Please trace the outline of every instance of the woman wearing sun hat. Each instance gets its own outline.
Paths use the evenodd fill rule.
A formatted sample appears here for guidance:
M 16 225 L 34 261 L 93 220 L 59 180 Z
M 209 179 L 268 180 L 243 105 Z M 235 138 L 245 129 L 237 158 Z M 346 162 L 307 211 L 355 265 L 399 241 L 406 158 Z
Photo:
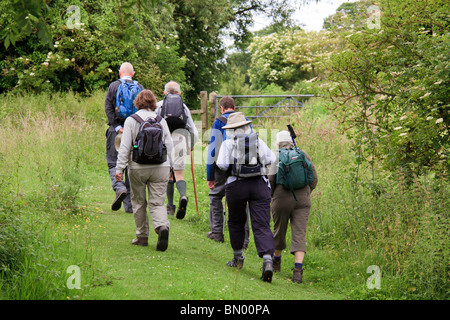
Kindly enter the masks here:
M 247 203 L 249 208 L 249 214 L 256 247 L 259 257 L 263 258 L 263 270 L 261 278 L 264 281 L 271 282 L 273 270 L 272 257 L 274 250 L 274 244 L 273 235 L 270 228 L 270 204 L 271 198 L 270 185 L 267 176 L 264 175 L 264 170 L 261 170 L 261 174 L 256 176 L 243 178 L 230 173 L 237 156 L 234 137 L 239 134 L 250 134 L 252 130 L 249 124 L 251 120 L 246 120 L 245 115 L 241 112 L 236 112 L 228 116 L 227 125 L 222 128 L 226 130 L 227 139 L 221 146 L 217 160 L 217 165 L 220 169 L 228 172 L 228 176 L 225 184 L 225 189 L 226 199 L 229 210 L 229 218 L 228 223 L 230 238 L 230 242 L 233 250 L 234 258 L 227 265 L 233 267 L 242 268 L 244 260 L 242 255 L 245 235 L 246 211 Z M 257 156 L 262 169 L 266 169 L 276 159 L 273 153 L 262 140 L 258 138 L 255 142 L 256 145 L 250 147 L 258 148 Z
M 278 151 L 277 154 L 277 160 L 272 164 L 269 174 L 269 178 L 272 188 L 272 201 L 271 206 L 274 225 L 274 230 L 275 250 L 273 262 L 275 272 L 281 271 L 281 253 L 286 247 L 286 234 L 289 221 L 291 225 L 291 243 L 290 252 L 294 255 L 295 263 L 293 273 L 292 281 L 298 283 L 302 283 L 303 267 L 303 259 L 306 252 L 306 229 L 311 206 L 310 193 L 316 187 L 318 180 L 316 171 L 313 164 L 312 166 L 314 177 L 314 181 L 308 185 L 300 189 L 294 190 L 297 200 L 294 198 L 291 191 L 286 189 L 281 185 L 276 185 L 276 179 L 278 159 Z M 294 148 L 294 144 L 288 131 L 282 131 L 277 134 L 277 139 L 275 146 L 277 150 L 282 148 L 287 149 Z M 304 150 L 305 157 L 310 161 L 312 160 Z

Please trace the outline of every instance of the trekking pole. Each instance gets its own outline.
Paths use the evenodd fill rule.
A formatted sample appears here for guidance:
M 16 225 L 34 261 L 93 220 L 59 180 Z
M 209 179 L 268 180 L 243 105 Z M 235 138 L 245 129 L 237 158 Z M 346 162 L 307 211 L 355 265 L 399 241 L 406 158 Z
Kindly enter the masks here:
M 290 124 L 288 124 L 287 127 L 289 131 L 293 142 L 295 147 L 297 148 L 296 142 L 295 141 L 296 135 L 294 131 L 294 130 Z
M 191 169 L 193 182 L 194 190 L 195 199 L 197 214 L 199 216 L 198 204 L 196 188 L 195 179 L 194 171 L 193 154 L 191 150 L 190 154 L 191 160 Z
M 225 198 L 225 202 L 223 216 L 223 234 L 225 234 L 225 228 L 226 220 L 226 216 L 227 204 L 226 197 L 223 198 Z

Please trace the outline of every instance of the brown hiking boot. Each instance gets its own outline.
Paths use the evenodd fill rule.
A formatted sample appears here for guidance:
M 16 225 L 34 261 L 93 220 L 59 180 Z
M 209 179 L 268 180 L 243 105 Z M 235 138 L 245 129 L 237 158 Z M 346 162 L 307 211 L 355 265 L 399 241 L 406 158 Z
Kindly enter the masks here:
M 125 190 L 121 191 L 119 191 L 116 195 L 116 197 L 112 204 L 111 209 L 114 211 L 120 210 L 122 202 L 126 197 L 127 195 L 127 191 Z
M 280 272 L 281 270 L 281 259 L 279 260 L 273 259 L 273 272 Z
M 292 282 L 297 283 L 302 283 L 303 268 L 295 268 L 294 267 L 293 272 Z
M 174 215 L 175 213 L 176 206 L 175 205 L 171 205 L 167 204 L 166 208 L 167 210 L 167 214 L 170 215 Z
M 144 246 L 148 246 L 148 237 L 139 237 L 137 238 L 132 240 L 132 245 Z
M 208 232 L 207 234 L 207 238 L 214 240 L 218 242 L 222 242 L 223 244 L 224 240 L 224 235 L 221 233 L 212 232 Z

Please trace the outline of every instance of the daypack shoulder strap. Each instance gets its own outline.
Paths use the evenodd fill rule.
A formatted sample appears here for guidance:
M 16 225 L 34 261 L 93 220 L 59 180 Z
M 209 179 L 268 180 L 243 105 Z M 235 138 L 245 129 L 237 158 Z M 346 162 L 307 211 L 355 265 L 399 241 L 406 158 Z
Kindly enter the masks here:
M 130 116 L 141 124 L 145 121 L 140 117 L 140 116 L 136 114 L 133 114 Z
M 227 120 L 229 120 L 224 116 L 223 115 L 217 118 L 217 119 L 221 121 L 222 123 L 226 125 L 227 124 Z

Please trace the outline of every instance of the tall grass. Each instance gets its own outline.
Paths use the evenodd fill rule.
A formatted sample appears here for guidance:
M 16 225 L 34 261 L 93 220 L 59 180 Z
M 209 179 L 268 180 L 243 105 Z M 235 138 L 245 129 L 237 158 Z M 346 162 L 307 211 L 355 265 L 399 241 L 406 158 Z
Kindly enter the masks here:
M 384 172 L 380 165 L 373 167 L 356 164 L 355 156 L 351 151 L 352 141 L 338 131 L 337 121 L 327 114 L 325 100 L 313 99 L 304 109 L 290 115 L 290 119 L 276 120 L 268 120 L 262 127 L 285 128 L 285 122 L 289 121 L 298 132 L 297 144 L 311 156 L 319 176 L 319 182 L 316 190 L 312 194 L 312 206 L 307 235 L 308 252 L 305 259 L 306 268 L 316 268 L 322 271 L 319 279 L 325 286 L 334 288 L 354 298 L 373 299 L 447 299 L 449 291 L 448 276 L 449 250 L 448 246 L 449 228 L 450 189 L 448 180 L 437 180 L 432 172 L 427 175 L 413 178 L 413 183 L 408 183 L 402 172 Z M 371 289 L 366 284 L 368 279 L 372 274 L 367 272 L 367 267 L 375 265 L 381 272 L 381 285 L 379 289 Z
M 100 150 L 97 140 L 102 138 L 100 110 L 102 103 L 94 98 L 82 99 L 71 94 L 59 94 L 52 96 L 44 94 L 35 96 L 3 96 L 0 136 L 2 143 L 0 148 L 1 164 L 0 189 L 3 200 L 0 206 L 0 261 L 2 282 L 1 289 L 8 299 L 61 299 L 80 297 L 80 291 L 69 291 L 65 282 L 69 276 L 66 272 L 68 266 L 77 265 L 83 270 L 86 280 L 93 269 L 90 251 L 89 236 L 83 227 L 87 222 L 91 213 L 87 212 L 79 201 L 79 191 L 83 187 L 85 173 L 98 167 Z
M 298 133 L 297 144 L 311 156 L 319 176 L 319 184 L 312 194 L 312 207 L 308 227 L 304 279 L 354 299 L 448 299 L 448 268 L 449 254 L 448 243 L 450 189 L 448 181 L 435 178 L 433 173 L 415 178 L 411 182 L 399 172 L 384 172 L 381 166 L 367 167 L 361 164 L 356 165 L 352 141 L 340 132 L 336 121 L 328 114 L 326 101 L 311 98 L 304 108 L 290 112 L 288 117 L 255 120 L 255 128 L 284 130 L 289 122 Z M 104 150 L 106 123 L 103 109 L 104 93 L 98 92 L 89 97 L 66 94 L 27 96 L 2 96 L 0 112 L 0 198 L 0 290 L 2 299 L 81 299 L 102 275 L 94 258 L 89 225 L 95 213 L 86 208 L 80 193 L 89 177 L 105 170 Z M 82 290 L 68 289 L 66 281 L 69 276 L 66 269 L 72 265 L 80 266 L 83 276 Z M 381 285 L 379 289 L 368 289 L 368 266 L 377 266 L 381 272 Z M 207 216 L 185 218 L 201 232 L 210 230 Z M 202 208 L 208 206 L 208 193 L 199 187 L 199 202 Z M 205 167 L 197 164 L 197 184 L 205 180 Z M 269 132 L 267 139 L 274 138 Z

